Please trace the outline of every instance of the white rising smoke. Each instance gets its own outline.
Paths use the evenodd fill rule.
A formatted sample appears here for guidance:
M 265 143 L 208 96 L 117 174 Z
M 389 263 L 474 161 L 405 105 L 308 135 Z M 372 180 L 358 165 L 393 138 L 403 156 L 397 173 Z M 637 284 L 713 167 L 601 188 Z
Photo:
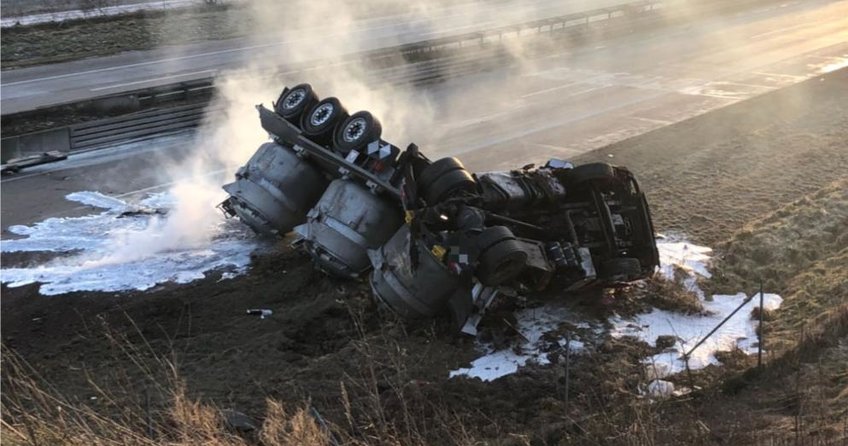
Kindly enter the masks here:
M 368 110 L 382 122 L 383 138 L 404 149 L 409 142 L 418 142 L 427 153 L 439 151 L 435 144 L 450 131 L 449 124 L 465 118 L 470 103 L 482 106 L 488 112 L 507 110 L 514 106 L 513 87 L 522 81 L 521 77 L 492 79 L 476 83 L 468 88 L 449 91 L 447 96 L 424 90 L 408 84 L 390 85 L 375 79 L 374 69 L 367 61 L 326 67 L 310 71 L 305 79 L 301 73 L 269 77 L 271 67 L 285 71 L 307 61 L 331 60 L 343 55 L 420 40 L 529 21 L 543 15 L 558 15 L 561 11 L 599 8 L 597 4 L 588 0 L 569 0 L 564 3 L 548 0 L 466 0 L 458 2 L 443 0 L 372 0 L 350 1 L 343 0 L 315 1 L 298 0 L 282 3 L 277 0 L 254 0 L 246 4 L 256 25 L 256 45 L 285 40 L 292 43 L 279 46 L 264 54 L 262 60 L 251 61 L 252 68 L 241 74 L 256 79 L 263 79 L 269 93 L 264 97 L 254 98 L 254 102 L 271 102 L 283 86 L 306 82 L 311 83 L 320 97 L 336 96 L 351 114 L 360 110 Z M 510 54 L 516 66 L 536 64 L 527 55 L 520 39 L 504 41 L 503 50 Z M 408 65 L 394 69 L 409 72 L 412 67 Z
M 188 157 L 176 164 L 163 166 L 163 183 L 171 185 L 167 193 L 173 204 L 166 216 L 153 218 L 143 230 L 111 234 L 109 255 L 88 264 L 97 265 L 134 262 L 167 251 L 202 248 L 209 245 L 220 230 L 222 214 L 216 207 L 226 196 L 222 189 L 222 178 L 232 174 L 238 164 L 245 162 L 267 136 L 259 125 L 253 105 L 245 102 L 264 93 L 259 85 L 242 76 L 236 81 L 225 77 L 216 82 L 218 93 L 210 108 L 221 111 L 208 114 L 192 141 Z
M 185 161 L 164 167 L 165 181 L 173 184 L 169 192 L 175 203 L 168 215 L 153 222 L 145 231 L 113 236 L 114 255 L 103 262 L 123 262 L 142 258 L 168 250 L 199 247 L 211 241 L 221 217 L 215 206 L 226 196 L 221 189 L 222 180 L 246 162 L 267 136 L 260 125 L 254 105 L 262 103 L 269 107 L 284 86 L 305 82 L 311 83 L 321 98 L 337 96 L 351 114 L 360 110 L 368 110 L 383 123 L 383 137 L 402 148 L 413 141 L 435 141 L 445 130 L 445 122 L 451 119 L 451 110 L 471 98 L 453 97 L 436 107 L 427 94 L 408 86 L 376 85 L 368 64 L 348 63 L 310 71 L 307 80 L 296 74 L 278 75 L 303 61 L 326 60 L 372 48 L 375 36 L 362 31 L 367 26 L 406 28 L 437 34 L 462 30 L 482 22 L 496 24 L 518 23 L 529 18 L 536 9 L 551 8 L 547 2 L 536 2 L 529 8 L 510 8 L 514 1 L 471 1 L 458 6 L 446 1 L 302 1 L 282 3 L 277 0 L 254 0 L 245 5 L 255 24 L 255 35 L 250 37 L 258 43 L 265 43 L 276 33 L 293 44 L 273 46 L 260 58 L 245 62 L 245 68 L 219 74 L 216 80 L 216 95 L 209 107 L 210 112 L 194 138 L 193 147 Z M 508 96 L 510 80 L 502 79 L 490 88 L 475 86 L 473 96 L 492 95 L 498 103 L 500 95 Z M 437 11 L 453 7 L 463 8 L 459 20 L 446 29 L 434 17 Z M 402 33 L 381 33 L 381 45 L 390 46 L 400 43 Z M 510 45 L 508 51 L 516 58 L 522 58 L 521 45 Z M 387 14 L 395 14 L 391 20 L 380 19 Z M 439 148 L 423 147 L 435 153 Z M 292 29 L 297 31 L 297 37 L 292 39 Z

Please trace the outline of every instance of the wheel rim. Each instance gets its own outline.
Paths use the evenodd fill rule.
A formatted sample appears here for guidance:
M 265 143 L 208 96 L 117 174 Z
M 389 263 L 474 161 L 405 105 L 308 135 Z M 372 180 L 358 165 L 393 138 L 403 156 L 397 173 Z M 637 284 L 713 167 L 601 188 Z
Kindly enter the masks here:
M 286 97 L 284 101 L 283 108 L 289 110 L 293 109 L 302 103 L 306 96 L 306 91 L 302 89 L 298 89 L 289 93 Z
M 346 125 L 343 131 L 343 138 L 345 142 L 352 142 L 356 141 L 361 138 L 367 128 L 367 124 L 364 118 L 356 118 Z
M 329 103 L 324 103 L 317 108 L 311 115 L 310 120 L 311 125 L 317 127 L 324 124 L 329 121 L 333 114 L 334 110 L 333 104 Z

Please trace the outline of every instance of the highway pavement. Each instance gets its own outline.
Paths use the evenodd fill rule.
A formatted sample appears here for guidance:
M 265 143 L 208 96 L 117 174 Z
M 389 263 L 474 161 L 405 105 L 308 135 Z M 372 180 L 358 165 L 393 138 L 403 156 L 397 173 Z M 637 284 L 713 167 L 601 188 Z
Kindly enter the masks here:
M 552 157 L 567 158 L 825 73 L 848 66 L 848 1 L 800 0 L 753 9 L 725 16 L 704 18 L 612 39 L 601 40 L 578 48 L 563 48 L 533 60 L 518 60 L 493 71 L 453 79 L 427 88 L 428 106 L 410 114 L 402 132 L 386 128 L 399 147 L 414 140 L 429 157 L 457 155 L 473 170 L 513 168 Z M 85 189 L 129 197 L 167 188 L 176 178 L 164 174 L 163 167 L 192 154 L 192 135 L 186 134 L 72 157 L 68 161 L 47 165 L 2 179 L 2 212 L 3 238 L 9 225 L 31 223 L 50 216 L 78 214 L 89 211 L 63 199 L 65 194 Z M 201 173 L 221 182 L 230 177 L 236 166 L 224 166 Z M 245 160 L 256 147 L 240 147 Z M 257 134 L 262 132 L 258 122 L 248 119 L 255 127 Z M 248 118 L 256 113 L 248 107 L 243 111 Z M 256 98 L 256 102 L 269 102 L 271 98 Z
M 503 0 L 495 2 L 466 2 L 443 8 L 428 10 L 426 14 L 397 15 L 359 20 L 344 26 L 312 25 L 307 28 L 297 28 L 297 19 L 283 24 L 285 29 L 274 35 L 264 35 L 143 51 L 133 51 L 111 56 L 3 71 L 0 87 L 0 112 L 5 115 L 33 109 L 154 86 L 206 78 L 231 70 L 249 66 L 277 71 L 311 62 L 364 51 L 383 48 L 435 38 L 488 29 L 523 22 L 629 3 L 636 0 L 555 1 L 551 0 Z

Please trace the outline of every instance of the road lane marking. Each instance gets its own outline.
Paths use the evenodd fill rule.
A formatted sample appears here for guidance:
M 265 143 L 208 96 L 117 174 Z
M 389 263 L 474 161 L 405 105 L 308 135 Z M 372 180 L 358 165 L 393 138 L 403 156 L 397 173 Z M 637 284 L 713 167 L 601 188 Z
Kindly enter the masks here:
M 551 151 L 554 151 L 561 155 L 569 156 L 576 156 L 587 151 L 585 150 L 567 147 L 562 147 L 548 144 L 536 143 L 531 142 L 524 145 L 527 146 L 533 146 Z
M 225 174 L 227 172 L 233 172 L 240 166 L 237 165 L 200 174 L 192 175 L 175 180 L 115 195 L 108 195 L 118 199 L 150 192 L 169 187 L 182 182 Z M 82 205 L 66 209 L 64 209 L 49 213 L 40 216 L 43 220 L 55 217 L 66 216 L 71 213 L 93 208 L 87 205 Z M 36 223 L 35 222 L 29 223 L 21 223 L 17 225 L 29 226 Z M 7 237 L 10 235 L 4 231 L 3 237 Z M 10 225 L 3 228 L 4 230 L 14 225 Z M 2 240 L 9 240 L 8 237 Z
M 751 74 L 768 77 L 781 77 L 790 79 L 794 81 L 799 82 L 807 79 L 809 76 L 798 75 L 784 74 L 780 73 L 757 71 L 753 71 Z
M 784 34 L 788 31 L 804 27 L 810 26 L 814 26 L 815 24 L 806 23 L 802 23 L 797 25 L 786 27 L 782 27 L 778 29 L 774 30 L 753 35 L 748 38 L 753 40 L 772 35 L 777 34 Z
M 158 64 L 243 51 L 280 46 L 289 45 L 303 41 L 312 41 L 311 36 L 297 39 L 286 40 L 263 44 L 254 45 L 189 55 L 116 66 L 63 74 L 19 81 L 2 84 L 3 87 L 12 86 L 84 75 Z M 481 24 L 495 23 L 491 18 L 487 21 L 434 31 L 426 32 L 419 32 L 418 37 L 424 37 L 447 33 L 467 28 L 479 28 Z M 426 25 L 465 16 L 468 14 L 451 14 L 440 18 L 427 17 L 418 20 L 426 29 Z M 360 27 L 351 32 L 364 32 L 367 38 L 368 32 L 399 26 L 396 22 L 374 27 Z M 543 9 L 552 10 L 558 13 L 564 12 L 555 6 L 544 6 Z M 324 37 L 343 36 L 347 37 L 350 32 L 332 34 Z M 390 40 L 404 34 L 401 29 L 399 32 L 387 37 Z M 492 8 L 495 12 L 509 7 L 509 5 Z M 413 20 L 406 25 L 417 22 Z M 528 8 L 531 13 L 534 9 Z
M 521 96 L 522 99 L 535 96 L 562 89 L 575 85 L 578 82 L 571 82 L 566 84 L 538 91 L 529 93 Z
M 3 84 L 2 86 L 5 87 L 58 79 L 119 70 L 128 68 L 132 68 L 178 61 L 242 51 L 281 45 L 292 42 L 286 41 L 267 44 L 249 46 L 209 52 L 177 57 L 168 58 L 136 63 L 90 70 L 70 73 L 20 81 Z
M 628 117 L 632 119 L 650 123 L 655 124 L 666 126 L 674 123 L 672 121 L 649 118 L 637 116 L 630 116 Z

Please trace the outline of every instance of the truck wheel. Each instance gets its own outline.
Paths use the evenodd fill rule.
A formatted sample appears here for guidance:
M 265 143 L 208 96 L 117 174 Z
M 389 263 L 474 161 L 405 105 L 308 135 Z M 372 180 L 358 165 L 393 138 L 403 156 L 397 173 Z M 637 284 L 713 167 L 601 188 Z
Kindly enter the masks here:
M 304 83 L 283 91 L 275 104 L 275 111 L 286 120 L 295 125 L 299 125 L 301 115 L 319 100 L 318 99 L 310 84 Z
M 568 171 L 568 182 L 575 186 L 584 184 L 589 182 L 606 183 L 617 180 L 615 173 L 614 167 L 605 163 L 590 163 L 575 167 Z
M 301 116 L 301 128 L 306 136 L 315 143 L 324 145 L 330 143 L 332 139 L 334 131 L 339 124 L 349 117 L 348 112 L 336 97 L 326 98 L 315 104 L 305 113 Z
M 460 190 L 473 191 L 476 187 L 476 182 L 469 172 L 465 169 L 461 162 L 455 158 L 442 158 L 423 169 L 418 181 L 419 193 L 430 205 L 435 204 L 449 196 L 450 194 Z
M 455 170 L 445 174 L 440 177 L 428 188 L 424 190 L 424 198 L 428 204 L 433 205 L 447 198 L 452 194 L 459 191 L 473 191 L 476 187 L 476 182 L 472 176 L 465 170 Z
M 497 286 L 515 278 L 525 269 L 527 254 L 509 229 L 503 226 L 488 227 L 479 234 L 476 241 L 480 251 L 478 258 L 478 264 L 475 274 L 479 281 L 487 286 Z
M 604 261 L 600 266 L 601 277 L 610 282 L 627 282 L 635 279 L 641 276 L 642 272 L 641 262 L 636 258 L 622 257 L 620 258 L 615 258 Z
M 370 112 L 364 111 L 360 111 L 350 116 L 339 125 L 334 135 L 334 146 L 341 154 L 346 155 L 352 150 L 357 150 L 361 152 L 370 143 L 380 139 L 382 132 L 382 128 L 380 123 Z
M 434 182 L 437 178 L 446 173 L 455 170 L 465 170 L 464 166 L 458 158 L 448 157 L 437 160 L 423 169 L 417 180 L 418 185 L 425 188 Z

